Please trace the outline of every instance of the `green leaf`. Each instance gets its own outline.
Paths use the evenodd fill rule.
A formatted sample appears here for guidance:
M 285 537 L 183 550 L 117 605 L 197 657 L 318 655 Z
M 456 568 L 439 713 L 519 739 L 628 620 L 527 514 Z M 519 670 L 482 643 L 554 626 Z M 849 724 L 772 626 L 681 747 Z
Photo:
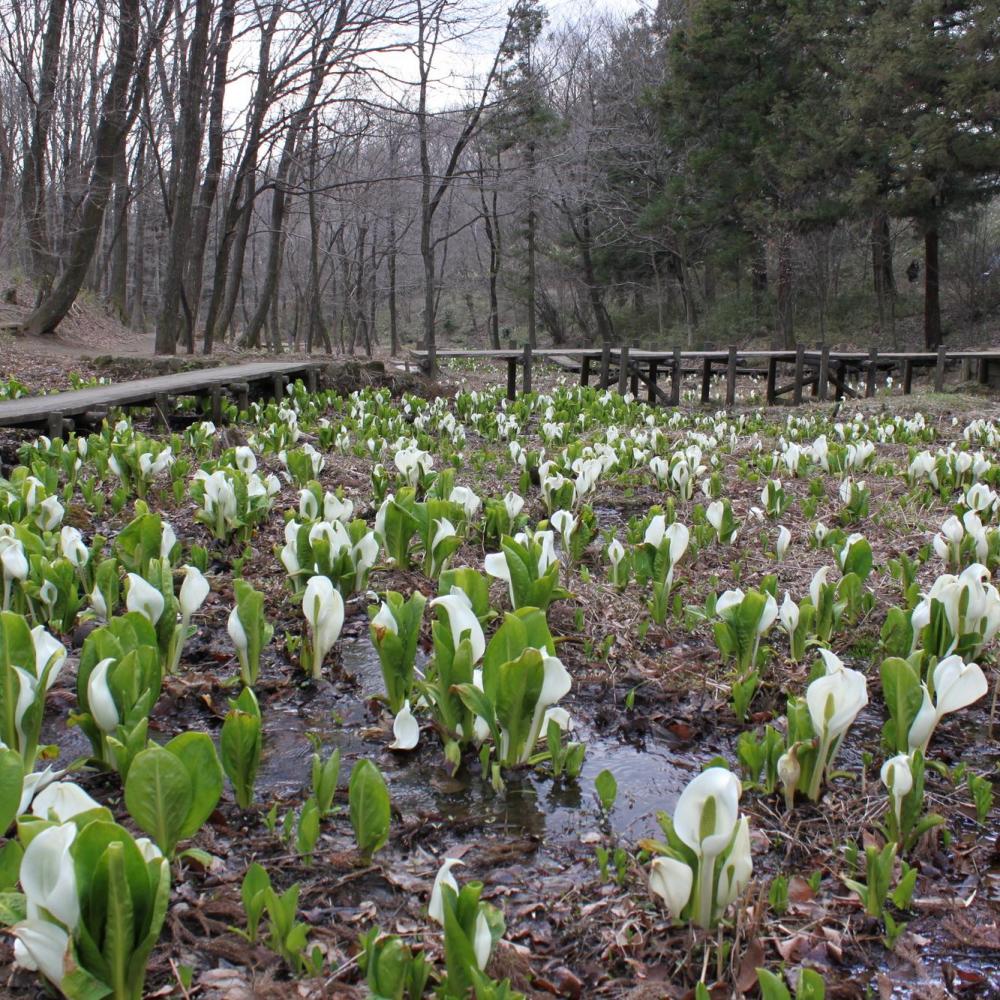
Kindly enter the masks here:
M 7 832 L 18 813 L 23 786 L 24 764 L 20 754 L 11 749 L 0 750 L 0 836 Z
M 519 762 L 526 752 L 530 753 L 534 748 L 525 745 L 530 733 L 535 707 L 540 696 L 544 680 L 543 656 L 537 649 L 527 649 L 515 660 L 501 664 L 497 672 L 497 686 L 495 700 L 495 707 L 498 724 L 507 735 L 506 762 Z
M 351 822 L 359 849 L 368 859 L 386 843 L 390 827 L 391 809 L 389 793 L 383 777 L 374 763 L 365 758 L 357 762 L 353 768 L 349 784 L 349 805 Z
M 192 801 L 180 833 L 180 839 L 190 838 L 198 832 L 216 807 L 221 796 L 223 785 L 223 773 L 212 739 L 207 733 L 188 732 L 180 734 L 165 745 L 164 749 L 173 754 L 185 768 L 191 783 Z
M 167 856 L 171 856 L 193 810 L 194 791 L 188 770 L 175 754 L 157 745 L 152 745 L 137 755 L 131 766 L 125 786 L 125 803 L 130 814 L 140 828 L 149 835 Z
M 922 703 L 922 692 L 919 675 L 907 660 L 896 657 L 889 657 L 882 662 L 880 669 L 883 696 L 890 718 L 883 730 L 892 749 L 899 753 L 908 752 L 908 734 Z
M 617 781 L 610 770 L 604 769 L 595 777 L 595 788 L 602 808 L 605 812 L 609 812 L 613 809 L 617 795 Z
M 762 1000 L 791 1000 L 790 994 L 784 983 L 778 976 L 763 968 L 757 968 L 756 971 Z
M 11 926 L 27 918 L 26 905 L 26 897 L 22 893 L 5 891 L 0 893 L 0 926 Z

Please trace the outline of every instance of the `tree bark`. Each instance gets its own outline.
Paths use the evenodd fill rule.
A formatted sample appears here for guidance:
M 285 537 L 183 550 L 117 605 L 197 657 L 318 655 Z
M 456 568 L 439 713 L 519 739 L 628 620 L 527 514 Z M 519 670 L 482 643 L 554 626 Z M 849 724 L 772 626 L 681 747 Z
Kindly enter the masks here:
M 129 90 L 137 62 L 140 19 L 139 0 L 118 0 L 119 24 L 115 63 L 103 101 L 93 144 L 93 162 L 89 181 L 80 211 L 77 229 L 73 239 L 64 271 L 50 293 L 41 301 L 22 326 L 22 333 L 30 335 L 51 334 L 67 314 L 82 286 L 95 252 L 113 180 L 115 161 L 125 141 L 131 118 L 129 111 Z
M 273 80 L 270 66 L 271 48 L 278 20 L 283 10 L 283 3 L 275 2 L 271 6 L 266 24 L 262 24 L 258 60 L 257 77 L 244 152 L 234 176 L 232 190 L 227 206 L 214 265 L 213 282 L 205 324 L 204 339 L 204 353 L 211 353 L 216 335 L 224 334 L 230 323 L 237 303 L 252 209 L 256 194 L 256 176 L 263 121 L 271 99 Z
M 155 338 L 156 354 L 171 354 L 176 351 L 184 294 L 183 280 L 189 260 L 189 243 L 192 227 L 191 214 L 200 158 L 202 136 L 201 123 L 201 108 L 204 91 L 210 26 L 213 8 L 212 0 L 195 0 L 195 12 L 187 62 L 181 88 L 177 143 L 174 148 L 174 158 L 178 165 L 172 206 L 168 255 Z M 193 334 L 188 340 L 188 353 L 193 353 Z
M 123 145 L 116 162 L 112 211 L 112 242 L 110 250 L 108 301 L 116 317 L 123 323 L 128 323 L 127 301 L 128 297 L 129 208 L 130 193 L 125 144 Z
M 56 95 L 66 0 L 50 0 L 43 49 L 38 92 L 33 101 L 33 122 L 30 139 L 26 145 L 21 191 L 32 278 L 39 284 L 37 306 L 47 296 L 55 276 L 56 264 L 50 243 L 46 218 L 46 197 L 45 158 Z
M 780 332 L 784 349 L 790 349 L 795 346 L 794 319 L 792 240 L 790 233 L 782 233 L 779 238 L 778 257 L 777 309 Z
M 224 150 L 224 102 L 227 83 L 228 59 L 231 48 L 235 16 L 235 0 L 222 0 L 219 18 L 218 38 L 215 45 L 213 81 L 209 102 L 208 147 L 206 164 L 197 206 L 194 210 L 190 243 L 191 250 L 185 282 L 188 293 L 190 315 L 187 334 L 189 342 L 193 342 L 201 300 L 204 277 L 204 261 L 212 209 L 215 202 L 222 173 Z M 205 353 L 210 353 L 211 345 L 203 347 Z
M 937 220 L 933 219 L 927 223 L 924 231 L 925 259 L 924 333 L 925 349 L 929 351 L 936 351 L 942 342 L 939 278 L 939 233 Z

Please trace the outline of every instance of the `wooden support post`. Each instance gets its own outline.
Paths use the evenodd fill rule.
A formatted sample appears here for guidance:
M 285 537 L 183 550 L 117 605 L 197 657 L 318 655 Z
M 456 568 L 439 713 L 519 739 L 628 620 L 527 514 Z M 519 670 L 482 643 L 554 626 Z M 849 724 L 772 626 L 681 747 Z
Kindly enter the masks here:
M 309 393 L 316 393 L 318 389 L 318 374 L 315 368 L 310 367 L 306 371 L 306 386 Z
M 829 348 L 825 346 L 821 349 L 820 356 L 819 369 L 816 392 L 820 401 L 827 401 L 828 395 L 829 363 Z
M 767 374 L 766 379 L 765 401 L 768 406 L 774 405 L 776 401 L 775 387 L 776 389 L 777 358 L 771 356 L 768 360 Z
M 213 387 L 210 393 L 210 404 L 211 420 L 217 427 L 221 425 L 223 419 L 222 396 L 222 391 L 221 387 Z
M 272 384 L 273 397 L 276 402 L 282 402 L 284 397 L 285 382 L 286 380 L 284 374 L 278 374 L 273 377 Z
M 610 382 L 610 355 L 611 349 L 608 343 L 602 344 L 601 362 L 600 385 L 601 389 L 608 389 Z
M 583 355 L 581 359 L 581 364 L 580 385 L 585 387 L 589 385 L 590 371 L 590 359 L 589 355 Z
M 980 357 L 978 360 L 977 374 L 978 384 L 985 385 L 989 384 L 989 360 L 985 357 Z
M 638 397 L 639 385 L 639 377 L 638 368 L 634 362 L 633 362 L 630 369 L 630 391 L 634 399 Z
M 680 403 L 682 375 L 682 358 L 680 348 L 675 347 L 673 351 L 671 374 L 671 381 L 670 402 L 671 406 L 677 407 Z
M 706 357 L 703 361 L 701 392 L 701 403 L 705 404 L 709 402 L 710 396 L 712 369 L 712 362 L 710 358 Z
M 651 358 L 649 362 L 649 375 L 647 401 L 651 404 L 655 404 L 657 400 L 657 388 L 658 362 L 656 358 Z
M 912 391 L 912 383 L 914 366 L 912 360 L 908 358 L 904 362 L 903 387 L 903 395 L 910 395 Z
M 874 347 L 870 349 L 867 365 L 866 387 L 865 394 L 866 398 L 872 398 L 875 394 L 878 375 L 878 350 Z
M 624 395 L 626 391 L 628 375 L 629 357 L 629 347 L 625 344 L 621 344 L 619 350 L 619 361 L 618 388 L 619 394 Z
M 966 357 L 962 359 L 962 381 L 965 382 L 971 381 L 973 377 L 973 362 L 971 358 Z
M 730 345 L 728 349 L 726 380 L 726 408 L 732 407 L 735 403 L 736 387 L 737 365 L 737 353 L 735 345 Z
M 230 390 L 235 396 L 237 407 L 240 412 L 244 412 L 249 410 L 249 383 L 245 382 L 235 382 L 230 385 Z
M 154 408 L 162 426 L 166 430 L 170 429 L 171 404 L 167 395 L 161 393 L 154 396 Z
M 516 397 L 517 375 L 518 358 L 514 357 L 507 357 L 507 400 L 514 400 Z
M 938 348 L 936 361 L 935 374 L 935 392 L 943 392 L 945 380 L 945 371 L 946 353 L 943 345 Z
M 523 348 L 522 369 L 522 392 L 525 394 L 532 392 L 532 349 L 530 343 L 526 343 Z
M 835 400 L 839 401 L 844 398 L 847 379 L 847 364 L 842 361 L 837 364 L 837 374 L 835 380 Z
M 437 351 L 436 344 L 432 344 L 427 350 L 426 355 L 426 366 L 425 370 L 428 377 L 436 377 L 438 373 L 437 358 Z
M 63 435 L 64 418 L 62 412 L 49 412 L 47 421 L 48 437 L 53 440 L 57 438 L 61 439 Z
M 803 393 L 804 361 L 804 346 L 800 344 L 796 349 L 796 353 L 794 374 L 793 405 L 797 406 L 801 405 Z

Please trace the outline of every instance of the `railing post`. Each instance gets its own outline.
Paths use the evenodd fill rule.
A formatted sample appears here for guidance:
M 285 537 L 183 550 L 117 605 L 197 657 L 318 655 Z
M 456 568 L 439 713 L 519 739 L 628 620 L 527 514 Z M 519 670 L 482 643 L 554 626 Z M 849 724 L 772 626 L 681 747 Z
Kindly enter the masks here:
M 600 388 L 607 389 L 610 383 L 610 355 L 611 351 L 610 344 L 606 342 L 602 344 L 601 359 Z
M 658 360 L 652 357 L 649 362 L 648 377 L 648 386 L 647 401 L 651 404 L 657 403 L 657 394 L 656 387 L 658 372 Z
M 236 404 L 240 412 L 248 411 L 249 407 L 249 383 L 245 382 L 235 382 L 230 385 L 231 392 L 235 394 Z
M 710 357 L 704 357 L 703 362 L 701 392 L 701 403 L 704 404 L 708 403 L 710 399 L 710 394 L 712 370 L 712 362 Z
M 912 359 L 908 358 L 904 360 L 903 387 L 903 395 L 910 395 L 912 391 L 912 383 L 914 366 Z
M 64 421 L 62 412 L 49 412 L 47 421 L 48 437 L 53 440 L 57 438 L 62 439 L 63 435 Z
M 670 405 L 674 407 L 679 406 L 680 401 L 682 374 L 682 355 L 679 347 L 675 347 L 673 351 L 671 375 Z
M 530 343 L 526 343 L 523 348 L 522 369 L 522 393 L 527 394 L 532 391 L 532 348 Z
M 820 353 L 820 358 L 817 385 L 817 394 L 820 401 L 826 401 L 828 397 L 829 355 L 829 346 L 823 346 Z
M 870 398 L 875 395 L 878 372 L 878 350 L 874 347 L 870 349 L 867 365 L 866 387 L 865 394 L 866 398 Z
M 737 364 L 737 353 L 735 345 L 730 345 L 728 349 L 726 380 L 726 408 L 732 407 L 735 403 Z
M 223 413 L 222 400 L 222 391 L 221 387 L 213 387 L 210 393 L 211 421 L 218 427 L 222 424 Z
M 619 365 L 618 388 L 619 394 L 625 395 L 627 386 L 629 357 L 629 348 L 627 344 L 621 344 L 619 348 Z
M 941 393 L 944 390 L 946 354 L 945 347 L 942 345 L 938 347 L 935 371 L 935 392 Z
M 154 407 L 160 423 L 165 430 L 170 430 L 170 424 L 171 406 L 169 398 L 166 394 L 160 393 L 155 395 L 154 400 Z
M 800 344 L 796 348 L 793 391 L 793 405 L 798 406 L 802 404 L 804 371 L 804 355 L 805 351 L 804 346 Z
M 768 358 L 768 363 L 766 380 L 765 401 L 768 406 L 774 405 L 776 401 L 776 384 L 777 366 L 778 362 L 776 357 L 772 356 Z
M 589 385 L 590 367 L 590 356 L 585 354 L 581 358 L 581 366 L 580 385 L 585 387 Z

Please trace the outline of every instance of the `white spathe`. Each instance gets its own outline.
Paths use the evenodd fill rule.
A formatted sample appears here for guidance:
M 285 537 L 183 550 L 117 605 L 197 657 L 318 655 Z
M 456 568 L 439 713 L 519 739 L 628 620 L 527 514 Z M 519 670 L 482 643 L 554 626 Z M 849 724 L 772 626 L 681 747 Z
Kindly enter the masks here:
M 455 587 L 450 594 L 438 597 L 430 601 L 430 606 L 444 608 L 455 649 L 460 645 L 463 637 L 467 637 L 472 647 L 473 663 L 479 662 L 485 652 L 486 643 L 482 628 L 473 610 L 470 599 L 460 588 Z M 504 566 L 506 569 L 506 561 L 501 552 L 500 557 L 504 559 Z
M 126 600 L 126 607 L 128 611 L 142 614 L 155 626 L 163 613 L 165 604 L 164 597 L 160 592 L 141 576 L 135 573 L 127 573 L 128 585 Z
M 413 750 L 419 742 L 419 723 L 412 713 L 409 700 L 405 700 L 403 708 L 394 717 L 393 729 L 394 741 L 388 745 L 390 749 L 405 751 Z
M 687 864 L 674 857 L 656 857 L 652 862 L 649 883 L 650 890 L 663 900 L 672 919 L 678 919 L 690 899 L 693 883 L 693 871 Z
M 303 611 L 312 634 L 313 672 L 314 676 L 318 674 L 327 654 L 339 637 L 344 622 L 345 610 L 342 597 L 327 576 L 312 576 L 307 583 L 303 599 Z

